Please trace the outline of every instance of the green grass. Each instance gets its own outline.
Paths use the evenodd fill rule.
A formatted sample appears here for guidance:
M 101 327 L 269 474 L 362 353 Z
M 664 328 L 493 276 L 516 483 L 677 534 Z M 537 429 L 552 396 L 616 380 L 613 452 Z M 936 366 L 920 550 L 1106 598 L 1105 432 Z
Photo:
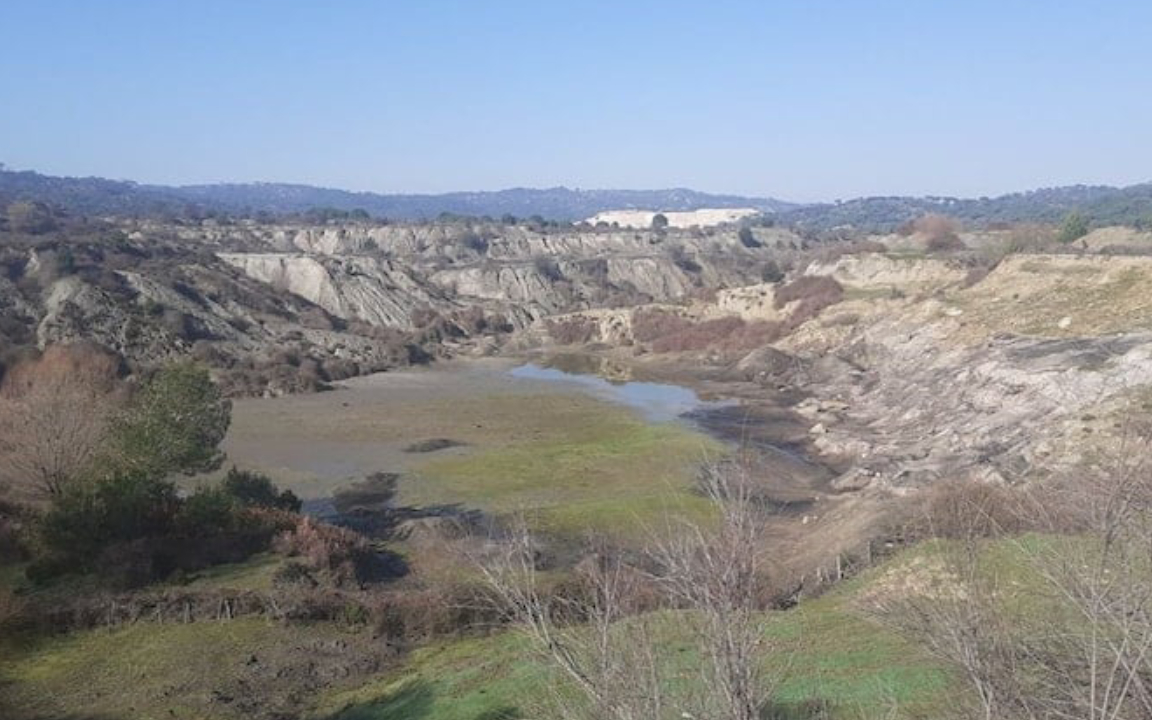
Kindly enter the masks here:
M 639 537 L 670 514 L 685 514 L 695 519 L 710 517 L 709 504 L 691 491 L 697 462 L 723 452 L 718 442 L 677 425 L 649 425 L 620 410 L 609 409 L 568 428 L 563 439 L 551 438 L 507 444 L 503 447 L 462 457 L 430 461 L 416 468 L 414 477 L 401 482 L 400 499 L 404 504 L 427 505 L 451 502 L 495 513 L 524 512 L 538 529 L 569 534 L 596 531 L 612 535 Z
M 93 630 L 18 646 L 13 640 L 0 645 L 0 683 L 6 703 L 30 718 L 55 718 L 69 715 L 149 720 L 164 718 L 243 718 L 246 714 L 212 702 L 213 690 L 240 687 L 236 682 L 254 656 L 266 664 L 279 655 L 304 652 L 306 644 L 335 642 L 348 637 L 333 625 L 280 625 L 256 619 L 241 619 L 223 623 L 201 622 L 186 625 L 143 623 L 111 631 Z
M 779 680 L 772 698 L 778 717 L 802 719 L 815 701 L 829 707 L 832 718 L 884 717 L 893 706 L 899 718 L 935 718 L 965 699 L 952 672 L 904 637 L 872 621 L 851 606 L 858 585 L 850 592 L 838 592 L 804 604 L 794 611 L 769 613 L 764 616 L 764 630 L 769 649 L 765 669 L 768 676 Z M 537 659 L 526 639 L 513 632 L 491 637 L 448 643 L 414 653 L 403 671 L 351 691 L 329 695 L 322 700 L 320 716 L 341 720 L 485 720 L 499 718 L 535 717 L 549 703 L 544 690 L 549 679 L 547 666 Z M 699 663 L 685 633 L 687 619 L 669 613 L 661 644 L 667 655 L 693 679 Z
M 231 693 L 254 681 L 269 699 L 290 691 L 294 679 L 280 680 L 270 672 L 252 681 L 247 659 L 256 656 L 266 668 L 308 660 L 315 648 L 343 642 L 351 655 L 382 643 L 367 633 L 350 634 L 333 625 L 276 624 L 257 619 L 242 619 L 226 623 L 160 624 L 146 622 L 113 631 L 88 631 L 22 645 L 10 638 L 0 644 L 0 685 L 7 701 L 30 717 L 48 718 L 79 711 L 129 720 L 161 718 L 244 717 L 235 707 L 214 705 L 212 698 L 219 688 Z M 870 619 L 857 605 L 860 595 L 875 587 L 887 572 L 939 548 L 927 545 L 910 550 L 884 565 L 790 611 L 764 614 L 764 631 L 768 646 L 766 672 L 781 679 L 773 695 L 779 716 L 801 720 L 814 700 L 829 706 L 832 718 L 884 717 L 895 706 L 898 718 L 934 718 L 966 699 L 953 673 L 910 640 Z M 304 704 L 312 717 L 336 720 L 490 720 L 529 716 L 544 705 L 552 673 L 521 635 L 507 631 L 490 637 L 447 641 L 413 651 L 394 668 L 374 675 L 351 677 L 310 692 Z M 662 646 L 677 668 L 693 669 L 699 664 L 685 635 L 689 623 L 684 616 L 672 613 L 656 617 Z M 222 568 L 195 581 L 210 586 L 256 585 L 275 563 L 259 556 L 248 563 Z M 989 556 L 990 568 L 1014 564 L 1011 546 L 996 546 Z

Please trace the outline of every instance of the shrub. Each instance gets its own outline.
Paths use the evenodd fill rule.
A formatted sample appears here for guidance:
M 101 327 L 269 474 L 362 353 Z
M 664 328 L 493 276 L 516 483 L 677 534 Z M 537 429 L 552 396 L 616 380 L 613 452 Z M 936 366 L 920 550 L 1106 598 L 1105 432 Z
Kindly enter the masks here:
M 109 545 L 164 534 L 170 531 L 180 504 L 174 486 L 169 482 L 138 474 L 125 473 L 107 476 L 87 486 L 73 487 L 58 497 L 41 521 L 40 534 L 46 548 L 57 558 L 71 561 L 80 569 L 85 569 L 93 558 Z
M 221 482 L 220 490 L 229 497 L 245 506 L 281 509 L 293 512 L 299 512 L 303 502 L 290 490 L 280 491 L 267 476 L 254 472 L 240 470 L 233 466 Z
M 774 297 L 774 304 L 777 309 L 782 308 L 790 303 L 799 301 L 812 302 L 826 306 L 839 302 L 843 294 L 843 287 L 833 278 L 825 276 L 804 275 L 776 289 Z
M 774 304 L 777 308 L 782 308 L 790 303 L 796 303 L 786 322 L 788 331 L 819 315 L 822 310 L 841 301 L 843 297 L 843 288 L 834 278 L 823 276 L 802 276 L 791 282 L 776 289 Z
M 564 279 L 564 276 L 556 260 L 551 257 L 541 255 L 536 257 L 533 261 L 534 267 L 538 273 L 551 282 L 556 282 Z
M 785 274 L 779 265 L 776 260 L 767 260 L 761 268 L 761 280 L 766 283 L 776 283 L 780 282 L 784 279 Z
M 755 236 L 751 228 L 744 226 L 746 227 L 741 227 L 738 233 L 738 238 L 743 246 L 750 249 L 760 248 L 764 245 Z
M 199 489 L 183 501 L 176 516 L 176 531 L 187 536 L 196 536 L 227 531 L 233 529 L 236 524 L 237 500 L 222 487 L 207 487 Z
M 691 325 L 691 321 L 674 312 L 655 309 L 640 309 L 633 312 L 632 317 L 632 332 L 634 339 L 640 342 L 650 342 L 659 338 L 683 331 Z
M 546 325 L 549 334 L 555 342 L 565 345 L 582 344 L 593 341 L 598 336 L 598 324 L 591 318 L 578 316 L 556 320 L 547 320 Z
M 959 223 L 955 220 L 946 216 L 938 214 L 927 214 L 911 222 L 911 228 L 913 233 L 923 236 L 930 248 L 933 243 L 948 245 L 959 241 L 958 233 L 960 229 Z
M 272 544 L 277 552 L 292 557 L 299 557 L 311 570 L 328 572 L 338 585 L 352 582 L 357 583 L 369 578 L 374 568 L 376 559 L 371 547 L 364 537 L 353 531 L 321 523 L 305 516 L 300 518 L 292 530 L 281 533 Z
M 936 236 L 929 237 L 926 242 L 926 249 L 931 252 L 947 252 L 967 249 L 964 243 L 956 234 L 945 234 Z
M 1084 216 L 1077 212 L 1072 212 L 1065 217 L 1057 233 L 1057 241 L 1063 244 L 1069 244 L 1087 235 L 1089 231 L 1088 223 Z

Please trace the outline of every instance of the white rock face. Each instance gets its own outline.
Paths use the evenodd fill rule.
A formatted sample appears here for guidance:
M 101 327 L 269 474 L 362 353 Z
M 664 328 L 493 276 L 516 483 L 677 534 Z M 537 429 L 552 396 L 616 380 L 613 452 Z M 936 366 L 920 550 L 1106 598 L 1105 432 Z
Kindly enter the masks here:
M 691 211 L 621 210 L 605 211 L 588 218 L 586 222 L 594 225 L 598 223 L 617 224 L 621 227 L 636 228 L 647 228 L 651 226 L 653 218 L 658 214 L 663 214 L 668 220 L 669 226 L 674 228 L 707 227 L 736 222 L 744 218 L 760 215 L 760 211 L 750 208 L 705 208 Z
M 420 284 L 409 275 L 389 261 L 367 256 L 347 257 L 329 257 L 274 253 L 220 253 L 221 259 L 239 268 L 249 276 L 298 295 L 320 306 L 337 317 L 362 320 L 374 324 L 409 329 L 413 327 L 412 313 L 420 307 L 438 307 L 450 304 L 447 299 Z

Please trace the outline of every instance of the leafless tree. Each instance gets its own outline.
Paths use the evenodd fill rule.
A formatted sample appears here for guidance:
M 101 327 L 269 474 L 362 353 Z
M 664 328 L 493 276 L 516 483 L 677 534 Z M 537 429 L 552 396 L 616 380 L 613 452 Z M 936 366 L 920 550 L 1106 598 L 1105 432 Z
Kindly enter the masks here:
M 487 583 L 512 619 L 581 695 L 583 702 L 566 702 L 563 687 L 556 691 L 557 716 L 593 720 L 658 720 L 662 718 L 705 718 L 720 720 L 758 720 L 770 697 L 772 685 L 763 670 L 768 649 L 763 632 L 762 600 L 765 596 L 765 570 L 762 528 L 748 476 L 736 465 L 716 465 L 705 472 L 702 486 L 719 510 L 715 524 L 671 523 L 662 539 L 654 541 L 643 570 L 623 562 L 613 552 L 598 553 L 578 567 L 579 589 L 544 593 L 536 568 L 536 548 L 529 532 L 522 524 L 479 565 Z M 684 682 L 685 669 L 658 646 L 690 628 L 694 631 L 695 646 L 704 668 L 698 682 Z M 656 588 L 671 611 L 646 612 L 644 588 Z
M 574 720 L 651 720 L 666 717 L 662 676 L 654 646 L 652 620 L 644 617 L 627 618 L 638 574 L 611 556 L 595 556 L 578 571 L 579 586 L 566 593 L 544 591 L 536 567 L 536 543 L 522 521 L 479 566 L 488 585 L 512 620 L 525 633 L 547 662 L 569 682 L 553 686 L 553 715 Z M 581 697 L 573 698 L 567 687 L 575 688 Z
M 93 462 L 109 423 L 122 395 L 117 373 L 118 360 L 89 344 L 50 346 L 38 360 L 17 365 L 4 378 L 0 391 L 0 493 L 11 500 L 25 502 L 42 502 L 58 495 Z
M 693 611 L 699 646 L 706 661 L 705 686 L 711 689 L 699 715 L 734 720 L 757 720 L 769 700 L 772 684 L 764 674 L 765 640 L 761 610 L 766 591 L 766 570 L 763 519 L 755 504 L 753 479 L 745 462 L 707 464 L 702 475 L 702 488 L 719 512 L 719 522 L 713 527 L 681 522 L 676 530 L 655 543 L 651 554 L 658 568 L 656 578 L 674 602 Z
M 1152 430 L 1141 414 L 1125 413 L 1118 440 L 1113 447 L 1099 449 L 1095 462 L 1077 474 L 1058 478 L 1036 502 L 1036 513 L 1045 515 L 1052 530 L 1065 533 L 1061 542 L 1021 545 L 1033 569 L 1043 578 L 1052 594 L 1052 605 L 1068 615 L 1049 640 L 1043 687 L 1046 708 L 1053 716 L 1083 718 L 1090 720 L 1121 720 L 1152 717 L 1152 453 Z

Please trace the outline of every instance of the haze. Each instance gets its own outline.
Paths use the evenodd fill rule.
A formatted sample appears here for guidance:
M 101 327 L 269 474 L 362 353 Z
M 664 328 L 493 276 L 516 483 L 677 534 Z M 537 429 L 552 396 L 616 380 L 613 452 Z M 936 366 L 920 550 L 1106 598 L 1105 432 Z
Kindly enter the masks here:
M 738 2 L 588 2 L 563 6 L 534 2 L 118 2 L 37 1 L 5 2 L 5 38 L 0 47 L 0 162 L 53 174 L 95 175 L 174 184 L 226 181 L 289 181 L 387 193 L 554 186 L 642 188 L 679 186 L 808 201 L 878 194 L 982 195 L 1072 183 L 1127 184 L 1149 180 L 1152 148 L 1146 141 L 1152 106 L 1147 87 L 1152 6 L 1137 2 L 1094 3 Z

